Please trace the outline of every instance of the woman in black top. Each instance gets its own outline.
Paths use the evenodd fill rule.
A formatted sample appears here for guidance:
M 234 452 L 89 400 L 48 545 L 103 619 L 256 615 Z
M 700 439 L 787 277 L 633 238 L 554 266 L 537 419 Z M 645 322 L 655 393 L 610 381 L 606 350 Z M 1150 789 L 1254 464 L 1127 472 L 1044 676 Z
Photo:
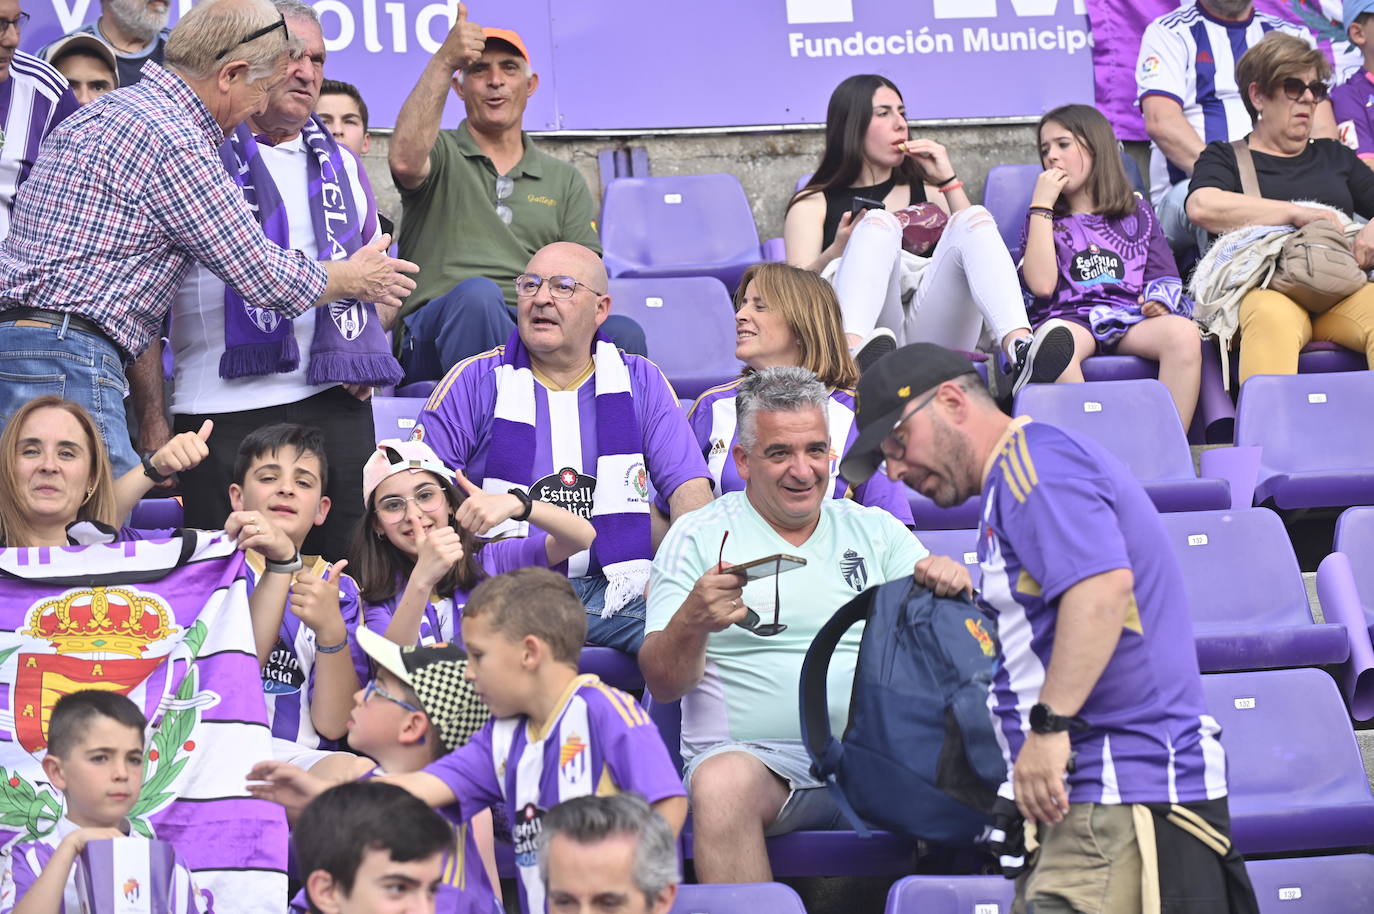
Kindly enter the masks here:
M 988 210 L 970 202 L 943 146 L 929 139 L 910 139 L 903 97 L 889 80 L 877 75 L 857 75 L 842 81 L 829 100 L 823 157 L 809 183 L 792 198 L 785 217 L 784 234 L 789 264 L 819 272 L 834 285 L 842 310 L 847 340 L 861 367 L 894 346 L 923 340 L 966 351 L 975 349 L 986 321 L 1014 367 L 1013 391 L 1028 381 L 1055 381 L 1069 361 L 1073 349 L 1071 331 L 1056 322 L 1048 323 L 1032 338 L 1014 266 Z M 930 199 L 952 216 L 929 262 L 902 257 L 901 227 L 891 212 Z M 883 203 L 883 208 L 850 213 L 856 196 Z
M 1307 204 L 1316 202 L 1349 215 L 1374 216 L 1374 171 L 1336 139 L 1310 139 L 1314 110 L 1326 97 L 1331 70 L 1323 54 L 1292 35 L 1273 31 L 1241 57 L 1235 73 L 1255 127 L 1247 139 L 1255 167 L 1260 197 L 1243 194 L 1234 147 L 1223 141 L 1209 143 L 1197 160 L 1186 206 L 1189 219 L 1214 235 L 1251 225 L 1303 225 L 1323 218 L 1342 224 L 1333 210 Z M 1271 290 L 1254 289 L 1240 303 L 1240 380 L 1256 374 L 1296 374 L 1299 350 L 1313 339 L 1332 341 L 1364 354 L 1374 368 L 1374 286 L 1368 285 L 1323 314 L 1312 314 L 1288 297 Z M 1357 235 L 1353 251 L 1362 268 L 1374 267 L 1374 226 L 1372 222 Z

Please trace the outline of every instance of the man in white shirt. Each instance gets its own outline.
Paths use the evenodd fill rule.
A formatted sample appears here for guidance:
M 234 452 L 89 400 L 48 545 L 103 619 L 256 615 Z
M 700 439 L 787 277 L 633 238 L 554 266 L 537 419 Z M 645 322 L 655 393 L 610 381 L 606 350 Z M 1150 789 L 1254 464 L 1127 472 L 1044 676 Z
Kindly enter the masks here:
M 1197 242 L 1200 250 L 1205 246 L 1206 233 L 1191 225 L 1183 211 L 1194 163 L 1206 144 L 1216 141 L 1232 141 L 1248 135 L 1252 126 L 1235 79 L 1235 64 L 1243 54 L 1269 31 L 1280 30 L 1295 34 L 1315 46 L 1314 38 L 1305 27 L 1255 10 L 1252 0 L 1197 0 L 1152 21 L 1143 34 L 1137 65 L 1137 96 L 1151 144 L 1150 181 L 1152 202 L 1171 246 L 1180 251 Z M 1312 136 L 1334 138 L 1337 130 L 1329 101 L 1324 101 L 1316 108 Z

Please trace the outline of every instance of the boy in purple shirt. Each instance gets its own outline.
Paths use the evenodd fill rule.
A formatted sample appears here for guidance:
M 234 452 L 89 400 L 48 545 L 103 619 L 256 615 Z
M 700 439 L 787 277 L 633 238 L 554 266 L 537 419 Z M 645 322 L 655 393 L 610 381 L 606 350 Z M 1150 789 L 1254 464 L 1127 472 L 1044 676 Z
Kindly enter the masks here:
M 595 676 L 576 673 L 585 631 L 585 612 L 566 579 L 546 569 L 527 568 L 489 579 L 474 589 L 460 623 L 469 655 L 468 677 L 495 716 L 467 744 L 416 773 L 387 777 L 431 805 L 464 820 L 492 805 L 503 804 L 512 824 L 522 908 L 528 914 L 545 910 L 544 887 L 538 870 L 537 841 L 544 813 L 559 802 L 579 796 L 634 791 L 644 796 L 678 833 L 688 810 L 684 788 L 655 725 L 631 697 L 600 682 Z
M 1361 50 L 1365 65 L 1354 72 L 1347 81 L 1332 88 L 1330 98 L 1337 127 L 1337 138 L 1368 164 L 1374 164 L 1374 0 L 1346 0 L 1343 9 L 1343 22 L 1350 42 Z

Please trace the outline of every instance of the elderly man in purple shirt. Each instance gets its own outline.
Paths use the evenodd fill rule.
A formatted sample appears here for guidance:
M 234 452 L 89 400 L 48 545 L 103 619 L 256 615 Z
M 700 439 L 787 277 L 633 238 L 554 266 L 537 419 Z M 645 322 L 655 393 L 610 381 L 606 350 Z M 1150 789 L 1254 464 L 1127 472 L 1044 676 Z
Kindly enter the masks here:
M 176 290 L 194 261 L 201 262 L 252 305 L 290 318 L 335 300 L 359 299 L 397 307 L 415 284 L 406 274 L 418 268 L 386 256 L 387 235 L 359 248 L 348 259 L 320 262 L 267 240 L 216 152 L 223 139 L 248 116 L 262 111 L 269 91 L 282 79 L 293 42 L 282 16 L 267 0 L 206 0 L 191 9 L 168 38 L 165 69 L 149 62 L 140 85 L 100 98 L 64 121 L 45 143 L 13 211 L 10 233 L 0 248 L 0 373 L 0 422 L 33 396 L 54 392 L 81 403 L 95 416 L 118 474 L 138 465 L 124 425 L 125 366 L 137 359 L 158 336 Z
M 518 491 L 522 497 L 550 501 L 591 520 L 598 534 L 593 547 L 570 558 L 563 569 L 589 612 L 588 642 L 636 653 L 642 641 L 650 560 L 668 521 L 652 507 L 650 484 L 667 500 L 671 520 L 711 501 L 710 473 L 671 388 L 659 369 L 648 359 L 620 351 L 600 330 L 611 308 L 606 269 L 594 251 L 572 242 L 557 242 L 539 249 L 514 283 L 517 294 L 517 328 L 505 345 L 456 364 L 439 384 L 418 419 L 412 436 L 429 444 L 446 464 L 463 472 L 489 492 Z

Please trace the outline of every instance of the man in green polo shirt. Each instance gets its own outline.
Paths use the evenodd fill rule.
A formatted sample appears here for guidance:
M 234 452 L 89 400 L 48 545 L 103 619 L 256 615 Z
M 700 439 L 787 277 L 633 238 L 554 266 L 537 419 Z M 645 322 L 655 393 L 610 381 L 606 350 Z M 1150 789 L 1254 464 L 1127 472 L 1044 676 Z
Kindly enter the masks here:
M 514 329 L 515 279 L 535 252 L 554 241 L 571 241 L 601 252 L 595 221 L 595 203 L 584 179 L 572 166 L 539 150 L 521 128 L 524 110 L 539 81 L 522 38 L 512 30 L 479 27 L 467 20 L 465 4 L 459 4 L 456 23 L 426 68 L 398 114 L 388 161 L 403 204 L 399 254 L 420 265 L 416 289 L 401 312 L 402 322 L 393 332 L 408 381 L 435 379 L 460 360 L 503 343 Z M 613 315 L 602 328 L 625 350 L 646 355 L 642 330 L 630 319 Z M 450 84 L 464 104 L 467 116 L 455 130 L 439 130 Z

